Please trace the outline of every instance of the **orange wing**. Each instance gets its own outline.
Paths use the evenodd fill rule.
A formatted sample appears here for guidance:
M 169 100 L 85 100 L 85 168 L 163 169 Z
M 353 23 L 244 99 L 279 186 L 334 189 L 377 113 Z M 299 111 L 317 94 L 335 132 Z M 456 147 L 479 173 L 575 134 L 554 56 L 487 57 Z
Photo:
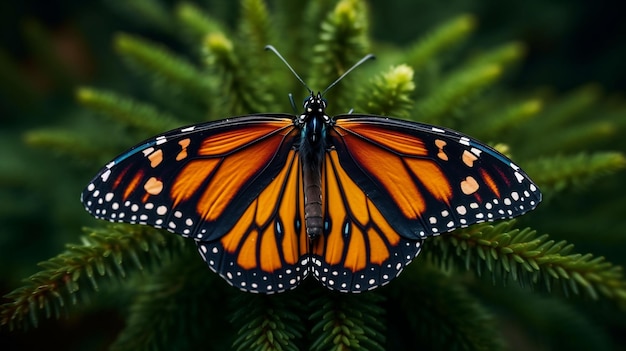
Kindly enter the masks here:
M 291 117 L 286 115 L 264 116 L 259 115 L 235 118 L 177 129 L 148 140 L 117 157 L 98 173 L 82 194 L 81 198 L 88 212 L 99 218 L 111 221 L 147 224 L 199 240 L 213 240 L 221 237 L 239 222 L 248 207 L 284 167 L 289 151 L 294 148 L 298 134 Z
M 340 164 L 337 152 L 331 149 L 326 155 L 322 178 L 324 222 L 324 235 L 320 236 L 312 245 L 311 268 L 313 275 L 328 288 L 345 292 L 358 292 L 368 290 L 387 283 L 398 275 L 420 252 L 422 241 L 405 239 L 396 232 L 377 206 L 369 198 Z
M 541 192 L 523 171 L 505 156 L 488 146 L 450 129 L 383 117 L 360 115 L 337 116 L 330 137 L 338 156 L 338 163 L 378 209 L 386 221 L 403 237 L 410 239 L 419 239 L 476 223 L 518 216 L 534 208 L 541 200 Z
M 197 241 L 199 251 L 212 270 L 218 273 L 233 286 L 249 292 L 275 293 L 295 288 L 308 274 L 308 239 L 305 233 L 303 218 L 304 198 L 302 191 L 302 180 L 299 154 L 292 149 L 288 154 L 284 167 L 272 181 L 246 209 L 232 228 L 221 239 L 210 241 Z

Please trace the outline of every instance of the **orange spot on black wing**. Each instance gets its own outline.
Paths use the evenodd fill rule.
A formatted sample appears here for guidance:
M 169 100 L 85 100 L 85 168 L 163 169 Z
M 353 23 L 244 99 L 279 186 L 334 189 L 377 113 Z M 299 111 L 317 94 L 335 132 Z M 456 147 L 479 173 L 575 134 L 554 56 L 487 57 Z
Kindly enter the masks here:
M 470 152 L 466 150 L 464 150 L 462 155 L 462 159 L 463 163 L 469 167 L 473 167 L 475 161 L 478 159 L 477 156 Z
M 463 193 L 467 195 L 470 195 L 474 193 L 479 189 L 479 185 L 475 178 L 471 176 L 467 176 L 462 182 L 461 180 L 460 186 Z
M 154 168 L 158 166 L 163 160 L 163 151 L 160 149 L 159 149 L 148 155 L 148 159 L 150 160 L 151 167 Z
M 187 158 L 188 154 L 187 152 L 187 148 L 190 144 L 190 139 L 188 138 L 181 140 L 177 143 L 181 146 L 181 151 L 177 154 L 176 159 L 178 161 L 180 161 L 186 158 Z
M 496 196 L 496 197 L 500 198 L 500 192 L 498 187 L 496 183 L 493 179 L 489 174 L 488 172 L 483 169 L 480 169 L 480 173 L 485 183 L 488 187 Z
M 152 177 L 148 179 L 144 185 L 144 189 L 148 194 L 153 195 L 159 195 L 163 189 L 163 182 L 154 177 Z
M 135 191 L 143 178 L 144 173 L 142 170 L 138 170 L 127 185 L 123 195 L 123 200 L 125 201 L 130 195 L 132 193 Z
M 436 139 L 435 141 L 435 145 L 438 149 L 437 157 L 442 160 L 447 161 L 448 161 L 448 156 L 443 149 L 444 146 L 447 145 L 447 142 L 443 140 L 439 139 Z

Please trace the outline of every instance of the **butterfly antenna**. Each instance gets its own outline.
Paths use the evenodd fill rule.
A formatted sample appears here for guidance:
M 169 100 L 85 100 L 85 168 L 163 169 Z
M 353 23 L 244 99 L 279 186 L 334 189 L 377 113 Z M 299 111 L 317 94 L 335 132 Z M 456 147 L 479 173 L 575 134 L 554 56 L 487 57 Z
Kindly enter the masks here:
M 375 59 L 375 56 L 372 54 L 368 54 L 365 56 L 351 67 L 325 89 L 321 94 L 322 96 L 333 87 L 347 75 L 356 68 L 358 67 L 365 62 L 371 59 Z
M 313 92 L 306 84 L 303 80 L 296 72 L 281 54 L 271 45 L 266 45 L 264 50 L 269 50 L 276 54 L 280 60 L 284 63 L 293 74 L 302 84 L 312 95 L 314 93 Z

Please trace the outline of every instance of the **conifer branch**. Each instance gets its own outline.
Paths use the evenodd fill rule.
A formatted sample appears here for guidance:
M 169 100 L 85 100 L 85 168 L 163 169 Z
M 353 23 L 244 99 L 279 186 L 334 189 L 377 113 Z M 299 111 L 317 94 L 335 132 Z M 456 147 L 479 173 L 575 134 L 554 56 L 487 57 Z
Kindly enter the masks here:
M 542 335 L 541 344 L 549 349 L 610 351 L 616 349 L 611 347 L 607 331 L 593 319 L 586 316 L 572 305 L 570 301 L 564 300 L 554 296 L 546 296 L 531 290 L 512 285 L 507 287 L 489 284 L 484 284 L 483 280 L 476 280 L 468 286 L 470 291 L 484 301 L 498 310 L 504 310 L 508 312 L 497 322 L 511 324 L 531 335 Z M 516 347 L 515 340 L 507 340 L 507 350 Z M 531 338 L 529 348 L 538 348 L 537 341 L 534 342 Z
M 111 347 L 112 350 L 188 350 L 197 349 L 198 345 L 204 345 L 209 340 L 214 349 L 227 349 L 227 341 L 219 331 L 223 331 L 225 326 L 222 320 L 214 317 L 227 313 L 225 306 L 213 301 L 226 299 L 227 286 L 216 275 L 211 272 L 194 251 L 189 254 L 175 255 L 168 263 L 155 269 L 154 273 L 142 278 L 136 286 L 136 297 L 130 307 L 126 325 Z
M 89 235 L 82 237 L 82 244 L 68 245 L 66 251 L 46 261 L 39 263 L 42 270 L 24 280 L 25 285 L 4 296 L 11 301 L 0 306 L 0 325 L 9 325 L 11 329 L 18 327 L 37 326 L 41 313 L 47 318 L 53 317 L 59 318 L 63 310 L 78 303 L 79 298 L 88 292 L 81 287 L 89 282 L 93 290 L 98 291 L 100 282 L 105 278 L 121 279 L 127 277 L 127 271 L 143 270 L 147 266 L 153 265 L 168 257 L 168 252 L 182 244 L 179 238 L 149 227 L 117 224 L 100 229 L 89 230 Z
M 557 133 L 555 132 L 551 138 L 539 138 L 524 149 L 541 150 L 543 154 L 550 154 L 567 152 L 572 151 L 577 151 L 583 148 L 587 148 L 595 142 L 602 142 L 612 137 L 618 133 L 618 126 L 612 122 L 604 121 L 592 121 L 590 122 L 576 123 L 561 130 Z M 537 153 L 528 150 L 527 153 Z
M 438 62 L 437 56 L 446 51 L 456 46 L 463 41 L 475 30 L 476 24 L 476 19 L 473 15 L 464 14 L 442 24 L 433 29 L 407 50 L 406 61 L 416 72 L 421 72 L 428 65 Z
M 488 50 L 470 59 L 468 64 L 477 66 L 481 66 L 494 64 L 499 65 L 502 67 L 507 67 L 518 62 L 523 58 L 526 51 L 524 45 L 518 42 L 511 42 Z
M 321 24 L 321 31 L 319 35 L 319 41 L 313 48 L 313 55 L 311 77 L 308 84 L 314 89 L 322 90 L 348 69 L 364 55 L 370 46 L 367 37 L 367 10 L 365 4 L 360 0 L 340 0 L 334 9 Z M 346 108 L 344 100 L 343 90 L 350 91 L 348 82 L 353 78 L 348 76 L 341 84 L 333 89 L 333 97 L 334 105 Z
M 595 85 L 586 85 L 572 91 L 565 95 L 551 101 L 541 115 L 533 125 L 528 127 L 534 130 L 540 130 L 546 132 L 556 130 L 561 131 L 564 127 L 571 126 L 571 122 L 587 112 L 597 103 L 600 98 L 600 89 Z
M 440 263 L 449 262 L 450 257 L 456 257 L 456 262 L 468 269 L 472 268 L 480 275 L 485 270 L 492 273 L 494 279 L 503 280 L 511 279 L 523 285 L 540 285 L 550 290 L 559 283 L 565 293 L 584 294 L 593 299 L 599 299 L 599 293 L 626 308 L 626 281 L 623 276 L 622 267 L 613 265 L 601 257 L 594 257 L 590 254 L 570 254 L 574 246 L 563 241 L 557 242 L 549 239 L 548 235 L 537 236 L 536 231 L 529 229 L 513 229 L 514 220 L 493 225 L 484 224 L 453 232 L 428 241 L 428 256 Z
M 361 100 L 364 101 L 365 107 L 362 109 L 368 113 L 390 116 L 405 117 L 409 115 L 409 112 L 413 105 L 413 100 L 409 97 L 415 88 L 413 81 L 413 71 L 408 65 L 400 65 L 391 68 L 387 71 L 376 77 L 372 80 L 372 88 L 368 89 Z
M 116 50 L 131 66 L 141 71 L 151 75 L 155 84 L 162 86 L 166 86 L 170 96 L 175 95 L 191 95 L 200 101 L 204 101 L 210 93 L 210 84 L 208 79 L 204 77 L 198 69 L 184 58 L 173 53 L 159 45 L 138 37 L 122 33 L 115 36 L 114 45 Z
M 166 32 L 171 32 L 175 29 L 172 25 L 171 16 L 169 9 L 167 9 L 162 1 L 154 0 L 136 0 L 127 2 L 122 6 L 113 2 L 112 2 L 110 6 L 114 6 L 134 21 L 136 21 L 147 24 L 153 27 Z
M 390 286 L 390 300 L 392 304 L 389 313 L 396 318 L 402 318 L 399 323 L 407 323 L 407 329 L 410 335 L 402 339 L 409 345 L 400 345 L 394 344 L 394 340 L 389 340 L 390 349 L 462 350 L 501 350 L 504 344 L 495 321 L 488 311 L 469 293 L 459 280 L 425 261 L 419 260 L 409 267 L 395 286 Z
M 449 116 L 456 108 L 468 103 L 469 100 L 479 94 L 482 90 L 496 82 L 501 76 L 503 72 L 502 66 L 496 64 L 480 65 L 474 65 L 470 64 L 457 70 L 443 78 L 436 88 L 426 96 L 418 99 L 412 114 L 418 120 L 438 124 L 446 113 Z
M 573 187 L 580 187 L 588 184 L 599 177 L 619 171 L 626 168 L 626 159 L 623 154 L 615 152 L 597 152 L 592 154 L 580 153 L 576 155 L 566 156 L 558 156 L 547 158 L 542 158 L 526 164 L 525 168 L 533 177 L 543 190 L 548 194 L 553 194 L 559 191 Z
M 280 62 L 272 55 L 268 55 L 265 50 L 266 45 L 277 42 L 267 6 L 263 0 L 241 0 L 241 19 L 238 34 L 238 43 L 235 47 L 236 54 L 239 59 L 240 71 L 238 78 L 241 82 L 241 88 L 240 93 L 249 104 L 254 107 L 254 112 L 272 111 L 276 110 L 274 99 L 275 93 L 285 94 L 283 88 L 275 89 L 281 85 L 276 83 L 274 69 Z M 286 73 L 282 66 L 280 72 Z M 251 102 L 260 102 L 253 106 Z
M 491 110 L 487 112 L 481 111 L 481 123 L 465 123 L 463 129 L 464 133 L 474 136 L 479 139 L 485 140 L 487 137 L 492 138 L 496 137 L 505 131 L 512 130 L 518 126 L 537 116 L 542 110 L 544 105 L 541 100 L 533 98 L 526 100 L 513 102 L 503 107 L 501 103 L 497 103 L 496 106 L 491 106 Z
M 263 53 L 264 47 L 270 43 L 275 42 L 270 23 L 270 15 L 268 11 L 267 6 L 262 0 L 241 0 L 241 18 L 239 32 L 242 42 L 246 44 L 242 46 L 241 51 L 249 57 L 258 56 Z M 260 60 L 253 61 L 268 61 L 263 57 L 268 55 L 262 55 Z M 242 62 L 250 62 L 246 60 Z
M 220 33 L 225 32 L 222 23 L 211 17 L 196 5 L 189 2 L 182 2 L 177 4 L 175 11 L 176 17 L 186 32 L 190 33 L 195 39 L 191 44 L 196 45 L 200 42 L 202 38 L 211 33 Z
M 291 350 L 295 351 L 299 349 L 297 345 L 304 332 L 304 323 L 301 319 L 303 308 L 302 301 L 298 300 L 298 295 L 286 293 L 280 296 L 241 294 L 235 298 L 234 305 L 236 309 L 232 317 L 232 323 L 239 328 L 238 336 L 234 342 L 233 347 L 238 350 Z
M 77 100 L 85 106 L 103 113 L 117 121 L 123 124 L 142 129 L 151 135 L 175 128 L 183 124 L 173 116 L 167 113 L 160 112 L 158 108 L 150 104 L 138 101 L 107 91 L 91 88 L 84 87 L 78 89 L 76 93 Z
M 24 141 L 29 145 L 63 155 L 69 155 L 77 159 L 98 159 L 103 152 L 103 145 L 96 145 L 90 135 L 82 135 L 73 131 L 62 129 L 53 129 L 47 128 L 45 129 L 39 129 L 31 130 L 24 134 Z
M 259 81 L 263 81 L 263 78 L 258 77 L 254 80 L 249 77 L 245 68 L 241 63 L 234 46 L 233 42 L 222 33 L 215 33 L 207 36 L 204 40 L 204 46 L 207 56 L 207 63 L 214 74 L 218 77 L 219 83 L 219 92 L 215 91 L 212 95 L 217 101 L 213 101 L 211 115 L 218 116 L 239 115 L 249 113 L 256 113 L 268 110 L 272 102 L 272 98 L 261 89 L 257 85 Z
M 298 29 L 307 28 L 311 28 L 314 30 L 299 30 L 296 32 L 300 36 L 298 41 L 291 43 L 296 45 L 294 54 L 296 55 L 297 62 L 293 62 L 293 66 L 297 68 L 299 63 L 307 66 L 311 64 L 311 58 L 314 57 L 314 44 L 320 40 L 320 28 L 322 23 L 327 20 L 329 14 L 337 4 L 337 0 L 320 0 L 318 1 L 309 1 L 305 7 L 300 3 L 297 4 L 304 10 L 302 16 L 297 18 L 299 22 L 297 27 Z M 301 73 L 305 74 L 308 73 L 309 77 L 303 77 L 313 89 L 324 89 L 320 86 L 314 85 L 315 81 L 311 81 L 316 74 L 310 71 Z M 300 44 L 306 43 L 305 46 Z
M 311 303 L 313 311 L 309 318 L 314 324 L 311 330 L 312 343 L 310 349 L 315 351 L 320 350 L 384 350 L 383 346 L 385 341 L 385 325 L 383 321 L 385 310 L 378 305 L 385 299 L 374 291 L 366 294 L 354 295 L 349 295 L 333 293 L 325 293 L 314 299 Z

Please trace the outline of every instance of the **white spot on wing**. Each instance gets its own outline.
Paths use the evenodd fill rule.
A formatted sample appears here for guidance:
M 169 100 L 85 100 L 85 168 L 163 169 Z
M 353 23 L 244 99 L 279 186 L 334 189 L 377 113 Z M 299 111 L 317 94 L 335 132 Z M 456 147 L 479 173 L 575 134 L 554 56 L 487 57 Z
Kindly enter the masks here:
M 446 132 L 442 129 L 434 127 L 432 127 L 432 131 L 440 133 L 444 133 Z
M 143 150 L 142 153 L 145 155 L 143 156 L 148 156 L 150 154 L 154 151 L 154 148 L 153 147 L 149 147 L 149 148 Z
M 156 145 L 160 145 L 167 142 L 167 140 L 165 136 L 160 136 L 156 138 Z
M 111 170 L 109 169 L 105 171 L 101 176 L 102 181 L 105 182 L 107 181 L 111 173 Z

